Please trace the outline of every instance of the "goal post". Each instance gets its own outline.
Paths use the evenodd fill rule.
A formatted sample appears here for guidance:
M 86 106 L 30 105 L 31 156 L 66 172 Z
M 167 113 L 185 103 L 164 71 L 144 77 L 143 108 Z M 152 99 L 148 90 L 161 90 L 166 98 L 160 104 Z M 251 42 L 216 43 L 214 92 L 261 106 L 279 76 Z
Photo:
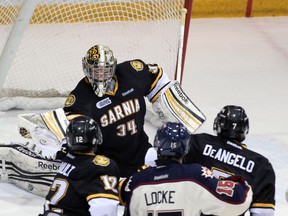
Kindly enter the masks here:
M 51 108 L 51 106 L 62 107 L 66 96 L 76 85 L 80 79 L 84 76 L 82 68 L 82 58 L 90 47 L 96 44 L 104 44 L 110 47 L 119 62 L 139 58 L 148 63 L 156 63 L 162 67 L 172 80 L 175 76 L 179 47 L 179 40 L 181 29 L 181 9 L 191 0 L 77 0 L 73 1 L 59 0 L 2 0 L 0 4 L 0 82 L 0 110 L 15 108 L 34 109 Z M 183 50 L 186 50 L 187 38 L 184 37 Z M 191 15 L 189 8 L 187 14 Z M 58 97 L 60 103 L 56 103 Z
M 32 16 L 34 9 L 37 4 L 37 1 L 29 0 L 25 0 L 19 9 L 19 13 L 15 21 L 14 25 L 12 25 L 11 31 L 2 52 L 2 54 L 0 57 L 0 87 L 4 86 L 5 79 L 17 52 L 20 43 L 23 35 L 26 28 L 29 24 L 30 19 Z M 10 22 L 13 17 L 9 17 L 10 19 L 6 21 Z M 3 8 L 3 14 L 4 12 L 4 6 Z

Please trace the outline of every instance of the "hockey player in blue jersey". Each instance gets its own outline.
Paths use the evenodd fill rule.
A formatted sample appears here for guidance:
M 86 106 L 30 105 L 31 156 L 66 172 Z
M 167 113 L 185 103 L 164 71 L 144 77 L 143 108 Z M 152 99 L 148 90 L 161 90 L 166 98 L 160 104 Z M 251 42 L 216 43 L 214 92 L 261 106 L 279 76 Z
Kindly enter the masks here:
M 123 180 L 120 184 L 120 196 L 122 203 L 126 205 L 125 215 L 141 216 L 152 215 L 156 213 L 196 216 L 202 213 L 207 214 L 227 216 L 239 215 L 245 212 L 248 208 L 252 199 L 252 190 L 242 176 L 233 176 L 227 179 L 218 180 L 209 169 L 198 164 L 182 164 L 183 158 L 188 151 L 190 135 L 185 127 L 180 123 L 167 122 L 158 130 L 154 142 L 154 147 L 156 148 L 158 155 L 156 162 L 157 166 L 148 168 L 131 176 L 130 178 Z

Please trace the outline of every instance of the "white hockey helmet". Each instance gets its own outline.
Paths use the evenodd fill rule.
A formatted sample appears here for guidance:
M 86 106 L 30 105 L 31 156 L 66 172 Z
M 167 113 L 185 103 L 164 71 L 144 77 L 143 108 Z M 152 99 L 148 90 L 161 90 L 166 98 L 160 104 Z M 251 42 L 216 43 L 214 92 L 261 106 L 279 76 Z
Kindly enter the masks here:
M 85 57 L 83 57 L 82 62 L 83 70 L 85 75 L 89 80 L 92 86 L 95 93 L 98 97 L 102 97 L 106 92 L 106 91 L 108 84 L 112 79 L 114 75 L 116 67 L 117 61 L 113 54 L 112 50 L 108 47 L 103 45 L 95 45 L 88 50 Z

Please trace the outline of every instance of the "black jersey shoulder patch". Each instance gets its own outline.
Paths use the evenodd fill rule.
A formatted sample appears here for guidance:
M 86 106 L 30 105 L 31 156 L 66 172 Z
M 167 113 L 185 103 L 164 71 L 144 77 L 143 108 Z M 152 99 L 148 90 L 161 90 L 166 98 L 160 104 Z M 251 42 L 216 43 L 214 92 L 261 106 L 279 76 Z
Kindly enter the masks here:
M 108 166 L 110 163 L 110 159 L 102 155 L 98 155 L 94 158 L 93 162 L 97 165 L 102 166 Z
M 131 61 L 130 63 L 133 68 L 137 71 L 142 71 L 144 67 L 142 62 L 138 61 Z
M 73 105 L 75 103 L 76 99 L 76 97 L 72 94 L 68 95 L 68 96 L 65 102 L 65 107 L 69 107 Z

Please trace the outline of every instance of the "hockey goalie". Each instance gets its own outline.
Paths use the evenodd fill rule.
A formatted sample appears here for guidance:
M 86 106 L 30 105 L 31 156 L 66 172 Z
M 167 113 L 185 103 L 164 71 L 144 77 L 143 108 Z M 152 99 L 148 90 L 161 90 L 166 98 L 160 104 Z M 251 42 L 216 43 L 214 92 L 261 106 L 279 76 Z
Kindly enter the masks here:
M 7 180 L 28 191 L 41 196 L 45 196 L 61 162 L 61 158 L 67 151 L 64 139 L 66 128 L 70 120 L 79 114 L 64 113 L 65 108 L 57 109 L 42 113 L 38 113 L 22 114 L 18 115 L 18 127 L 20 135 L 27 139 L 27 143 L 10 145 L 0 145 L 1 162 L 2 166 L 1 180 Z M 184 93 L 177 82 L 173 82 L 166 87 L 157 100 L 153 103 L 152 107 L 155 113 L 149 110 L 146 119 L 152 123 L 156 127 L 169 120 L 184 122 L 192 134 L 204 122 L 205 118 L 200 121 L 195 122 L 195 113 L 200 112 Z M 146 161 L 150 156 L 150 161 L 155 159 L 156 154 L 151 154 L 146 156 Z M 109 152 L 103 152 L 108 155 Z
M 82 61 L 83 69 L 85 77 L 79 81 L 78 85 L 71 91 L 66 100 L 65 107 L 39 114 L 35 113 L 19 115 L 19 120 L 18 125 L 20 134 L 28 140 L 28 144 L 24 146 L 41 158 L 53 162 L 58 159 L 61 159 L 61 155 L 68 151 L 65 146 L 64 134 L 69 121 L 78 115 L 86 115 L 96 120 L 100 127 L 103 135 L 103 143 L 97 148 L 97 154 L 102 154 L 115 160 L 119 168 L 121 177 L 129 177 L 140 167 L 145 164 L 154 165 L 157 154 L 155 150 L 149 141 L 149 137 L 144 130 L 144 126 L 145 118 L 157 127 L 168 121 L 179 121 L 192 133 L 196 131 L 205 121 L 205 117 L 184 92 L 177 81 L 170 81 L 162 68 L 156 64 L 146 64 L 141 59 L 126 61 L 118 65 L 111 50 L 107 47 L 103 45 L 96 45 L 89 49 Z M 148 115 L 146 103 L 151 104 L 154 115 Z

